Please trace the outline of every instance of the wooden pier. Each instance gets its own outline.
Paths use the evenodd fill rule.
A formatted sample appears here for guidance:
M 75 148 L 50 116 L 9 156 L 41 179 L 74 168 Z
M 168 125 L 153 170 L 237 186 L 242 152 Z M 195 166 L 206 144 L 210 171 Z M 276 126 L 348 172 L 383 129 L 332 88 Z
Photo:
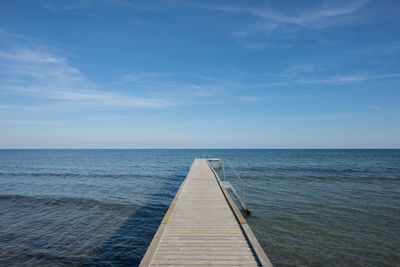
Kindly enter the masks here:
M 223 186 L 218 176 L 210 166 L 207 159 L 195 159 L 186 178 L 179 189 L 149 247 L 141 262 L 140 266 L 272 266 L 268 258 L 238 209 Z

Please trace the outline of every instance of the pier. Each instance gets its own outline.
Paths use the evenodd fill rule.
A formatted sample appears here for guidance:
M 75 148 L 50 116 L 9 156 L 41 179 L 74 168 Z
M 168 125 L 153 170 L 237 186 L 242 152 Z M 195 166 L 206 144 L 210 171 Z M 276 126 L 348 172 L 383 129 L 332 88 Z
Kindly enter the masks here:
M 140 266 L 272 266 L 268 258 L 250 228 L 223 185 L 214 169 L 210 165 L 208 159 L 202 159 L 196 158 L 193 163 L 186 178 L 183 182 L 169 208 L 158 229 L 141 262 Z

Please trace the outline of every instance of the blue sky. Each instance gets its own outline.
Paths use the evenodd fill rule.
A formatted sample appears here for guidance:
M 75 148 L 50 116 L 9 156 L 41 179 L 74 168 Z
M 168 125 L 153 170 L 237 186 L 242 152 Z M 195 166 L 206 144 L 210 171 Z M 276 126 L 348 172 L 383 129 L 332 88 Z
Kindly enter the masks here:
M 400 1 L 370 1 L 366 0 L 344 1 L 175 1 L 79 0 L 61 1 L 41 0 L 29 1 L 12 0 L 0 2 L 0 148 L 400 148 Z

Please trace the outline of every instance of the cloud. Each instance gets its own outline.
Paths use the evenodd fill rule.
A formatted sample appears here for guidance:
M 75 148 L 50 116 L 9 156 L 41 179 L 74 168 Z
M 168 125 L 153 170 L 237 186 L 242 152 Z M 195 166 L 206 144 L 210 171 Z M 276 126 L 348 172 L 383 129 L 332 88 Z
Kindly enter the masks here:
M 54 12 L 56 12 L 66 10 L 74 10 L 87 8 L 91 7 L 94 2 L 93 0 L 59 0 L 55 1 L 51 0 L 41 0 L 41 4 L 46 8 Z
M 89 9 L 96 5 L 102 5 L 108 8 L 127 8 L 141 10 L 164 10 L 168 12 L 175 10 L 187 8 L 192 9 L 200 9 L 218 11 L 230 14 L 236 17 L 232 22 L 225 25 L 217 25 L 220 27 L 228 27 L 234 41 L 241 46 L 251 49 L 260 50 L 278 44 L 284 47 L 290 47 L 294 45 L 290 40 L 303 37 L 301 32 L 305 30 L 313 30 L 339 26 L 362 21 L 365 16 L 361 11 L 367 6 L 370 0 L 343 1 L 323 1 L 318 4 L 306 6 L 304 3 L 292 3 L 291 12 L 273 7 L 270 3 L 254 5 L 243 1 L 241 5 L 235 4 L 217 4 L 218 2 L 207 3 L 204 1 L 181 1 L 167 0 L 145 1 L 109 0 L 100 0 L 96 1 L 88 0 L 64 0 L 58 1 L 42 0 L 42 5 L 47 8 L 55 12 L 82 9 Z
M 58 56 L 51 55 L 51 54 L 38 51 L 33 51 L 25 49 L 21 49 L 19 50 L 18 50 L 13 53 L 6 53 L 2 51 L 0 51 L 0 58 L 2 59 L 20 62 L 27 63 L 33 63 L 37 64 L 46 63 L 64 63 L 66 62 L 65 58 L 62 58 Z
M 333 4 L 303 9 L 299 7 L 294 7 L 298 12 L 294 15 L 289 15 L 274 9 L 267 5 L 259 7 L 216 5 L 188 4 L 190 6 L 199 8 L 210 9 L 234 13 L 246 13 L 264 19 L 264 22 L 268 22 L 264 27 L 270 31 L 277 29 L 281 24 L 291 24 L 306 27 L 322 28 L 326 26 L 333 26 L 349 22 L 344 16 L 352 15 L 366 6 L 371 0 L 359 0 L 357 1 L 347 2 L 341 5 Z
M 0 124 L 5 125 L 3 124 L 21 125 L 46 125 L 59 126 L 64 124 L 59 121 L 55 121 L 37 120 L 0 120 Z
M 87 106 L 100 107 L 149 108 L 162 108 L 173 104 L 170 101 L 151 97 L 133 95 L 119 92 L 114 88 L 107 88 L 102 85 L 91 82 L 78 68 L 71 66 L 66 58 L 50 52 L 37 49 L 12 49 L 7 51 L 0 51 L 0 93 L 10 95 L 20 95 L 27 96 L 38 99 L 51 99 L 61 101 L 66 101 L 83 104 Z
M 92 81 L 75 66 L 70 63 L 68 58 L 43 47 L 17 48 L 7 49 L 0 49 L 0 94 L 10 97 L 28 97 L 32 108 L 38 109 L 37 104 L 44 101 L 49 109 L 53 109 L 58 105 L 87 109 L 136 108 L 156 109 L 179 105 L 191 105 L 216 104 L 223 100 L 218 96 L 234 96 L 244 85 L 230 78 L 224 79 L 190 73 L 181 73 L 177 74 L 157 72 L 141 73 L 132 73 L 122 74 L 118 80 L 97 83 Z M 9 110 L 23 107 L 12 105 L 14 102 L 7 102 L 2 101 L 0 108 Z
M 275 45 L 290 47 L 291 43 L 288 40 L 303 38 L 304 31 L 310 31 L 351 24 L 352 23 L 359 23 L 366 15 L 361 12 L 371 0 L 359 0 L 357 1 L 336 1 L 324 2 L 318 5 L 304 7 L 304 3 L 300 2 L 291 4 L 291 14 L 287 11 L 276 9 L 267 4 L 257 6 L 243 5 L 228 5 L 208 4 L 192 2 L 185 2 L 186 6 L 193 8 L 214 10 L 231 14 L 239 19 L 241 23 L 230 23 L 234 27 L 231 31 L 234 39 L 238 44 L 244 47 L 254 49 L 261 49 Z M 248 16 L 244 20 L 244 15 Z
M 168 101 L 159 99 L 147 98 L 134 97 L 121 94 L 110 93 L 102 91 L 90 90 L 82 90 L 73 92 L 67 91 L 56 91 L 52 93 L 51 98 L 56 99 L 66 100 L 73 101 L 80 101 L 91 102 L 97 106 L 124 107 L 135 107 L 154 108 L 158 108 L 168 106 L 173 104 Z
M 325 28 L 325 27 L 338 25 L 345 24 L 349 21 L 345 16 L 353 14 L 357 12 L 363 8 L 369 1 L 365 0 L 355 1 L 338 6 L 330 6 L 316 7 L 305 10 L 300 12 L 299 14 L 290 16 L 267 7 L 266 8 L 256 9 L 251 10 L 252 13 L 258 16 L 278 23 L 289 24 L 293 24 L 305 27 Z
M 304 73 L 308 73 L 313 72 L 316 70 L 317 66 L 314 64 L 298 64 L 290 67 L 285 71 L 290 74 Z
M 323 84 L 342 83 L 346 83 L 361 82 L 371 80 L 381 79 L 392 78 L 396 78 L 400 77 L 400 73 L 390 73 L 388 74 L 373 75 L 361 74 L 357 75 L 337 76 L 332 76 L 326 79 L 300 79 L 296 81 L 296 83 L 305 84 Z
M 162 1 L 157 1 L 149 2 L 145 1 L 139 2 L 140 1 L 108 0 L 55 0 L 57 1 L 51 0 L 41 0 L 42 6 L 54 12 L 67 11 L 86 9 L 90 9 L 97 4 L 101 4 L 106 5 L 112 7 L 120 7 L 127 8 L 125 7 L 143 10 L 150 10 L 159 9 L 161 5 L 165 3 Z
M 218 96 L 227 95 L 231 94 L 240 87 L 238 83 L 232 81 L 199 74 L 187 73 L 134 73 L 122 75 L 120 80 L 115 83 L 125 87 L 133 87 L 139 90 L 146 91 L 150 91 L 155 95 L 169 96 L 174 98 L 176 104 L 187 105 L 188 103 L 201 102 L 199 99 L 205 99 L 209 100 Z
M 7 110 L 15 110 L 23 108 L 23 106 L 13 105 L 0 105 L 0 109 Z
M 264 48 L 272 46 L 272 43 L 268 41 L 262 40 L 258 40 L 251 37 L 247 32 L 243 31 L 234 31 L 232 34 L 236 42 L 237 43 L 243 47 L 257 50 L 264 49 Z
M 172 76 L 172 73 L 131 73 L 133 74 L 128 74 L 122 75 L 122 76 L 119 82 L 121 83 L 130 82 L 136 82 L 142 80 L 146 80 L 150 78 L 152 79 L 162 77 Z
M 237 97 L 237 100 L 244 102 L 258 102 L 263 100 L 263 98 L 259 96 L 239 96 L 241 97 Z

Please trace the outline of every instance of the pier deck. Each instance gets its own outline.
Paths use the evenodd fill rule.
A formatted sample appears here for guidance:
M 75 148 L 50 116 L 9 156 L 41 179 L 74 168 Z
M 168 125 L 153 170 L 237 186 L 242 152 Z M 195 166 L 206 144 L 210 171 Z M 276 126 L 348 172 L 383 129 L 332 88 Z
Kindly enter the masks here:
M 221 185 L 218 176 L 208 164 L 207 159 L 195 159 L 186 178 L 183 182 L 141 262 L 140 266 L 251 266 L 272 266 L 260 245 L 229 195 Z

